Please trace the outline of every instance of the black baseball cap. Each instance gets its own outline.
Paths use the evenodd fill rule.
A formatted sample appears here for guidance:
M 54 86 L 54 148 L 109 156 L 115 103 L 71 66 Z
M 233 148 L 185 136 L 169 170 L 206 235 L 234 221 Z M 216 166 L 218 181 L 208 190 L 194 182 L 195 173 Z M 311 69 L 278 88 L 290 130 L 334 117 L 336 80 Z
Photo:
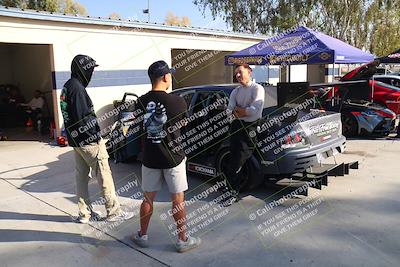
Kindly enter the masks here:
M 94 59 L 87 55 L 78 55 L 74 57 L 72 64 L 74 64 L 74 61 L 81 69 L 82 67 L 85 71 L 91 68 L 94 68 L 99 66 Z
M 169 73 L 173 74 L 175 73 L 175 69 L 169 67 L 167 63 L 165 61 L 161 60 L 159 61 L 157 61 L 151 64 L 148 69 L 148 76 L 152 79 L 160 78 L 161 77 Z

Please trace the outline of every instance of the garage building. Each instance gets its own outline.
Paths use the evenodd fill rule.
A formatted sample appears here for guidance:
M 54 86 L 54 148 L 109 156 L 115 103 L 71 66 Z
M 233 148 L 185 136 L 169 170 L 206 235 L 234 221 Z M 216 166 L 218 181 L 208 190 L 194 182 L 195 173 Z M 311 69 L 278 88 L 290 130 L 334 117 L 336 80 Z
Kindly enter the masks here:
M 147 76 L 147 68 L 154 61 L 162 59 L 178 70 L 174 76 L 173 89 L 192 85 L 234 82 L 232 67 L 224 67 L 224 55 L 246 48 L 266 38 L 262 36 L 198 28 L 180 27 L 126 20 L 114 20 L 102 18 L 86 17 L 31 11 L 0 7 L 0 85 L 9 84 L 17 86 L 27 102 L 32 98 L 35 90 L 43 91 L 46 101 L 47 113 L 54 118 L 58 135 L 62 127 L 62 119 L 59 107 L 59 98 L 63 84 L 70 78 L 70 66 L 72 58 L 78 54 L 87 54 L 94 58 L 100 66 L 96 70 L 87 90 L 93 101 L 97 115 L 101 116 L 113 108 L 113 100 L 121 99 L 125 91 L 141 95 L 151 89 L 150 82 Z M 280 74 L 279 67 L 271 67 L 265 72 L 265 67 L 257 67 L 255 71 L 256 80 L 276 84 Z M 103 122 L 102 128 L 113 123 L 114 117 Z

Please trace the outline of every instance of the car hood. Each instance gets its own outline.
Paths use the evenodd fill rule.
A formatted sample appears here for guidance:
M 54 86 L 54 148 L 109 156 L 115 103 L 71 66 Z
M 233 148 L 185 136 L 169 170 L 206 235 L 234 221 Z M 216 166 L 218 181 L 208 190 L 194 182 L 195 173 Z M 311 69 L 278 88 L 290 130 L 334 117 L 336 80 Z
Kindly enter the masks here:
M 365 64 L 357 68 L 343 76 L 340 80 L 343 81 L 365 80 L 367 80 L 373 77 L 372 76 L 376 74 L 377 70 L 377 66 L 381 65 L 379 60 L 375 60 L 373 61 Z

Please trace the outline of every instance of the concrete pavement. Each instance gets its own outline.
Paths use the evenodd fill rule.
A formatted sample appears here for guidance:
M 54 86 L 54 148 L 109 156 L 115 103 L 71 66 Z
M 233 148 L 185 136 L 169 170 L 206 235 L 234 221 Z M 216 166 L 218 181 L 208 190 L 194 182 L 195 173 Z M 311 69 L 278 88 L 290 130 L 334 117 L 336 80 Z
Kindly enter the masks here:
M 219 209 L 212 202 L 219 195 L 212 192 L 207 196 L 203 194 L 213 185 L 202 178 L 190 176 L 187 198 L 196 200 L 188 209 L 190 229 L 203 239 L 203 244 L 200 248 L 184 254 L 177 254 L 174 249 L 175 236 L 172 221 L 168 215 L 169 197 L 165 186 L 158 196 L 149 235 L 151 247 L 147 249 L 139 249 L 129 242 L 129 235 L 138 229 L 138 216 L 127 222 L 113 225 L 102 222 L 85 225 L 73 223 L 71 218 L 77 214 L 74 193 L 74 166 L 71 148 L 63 148 L 52 146 L 45 142 L 31 141 L 0 141 L 0 266 L 47 266 L 51 265 L 70 266 L 237 266 L 280 266 L 290 264 L 298 266 L 398 266 L 400 262 L 400 198 L 399 162 L 400 140 L 365 140 L 349 140 L 346 153 L 337 157 L 337 161 L 360 160 L 360 170 L 352 171 L 349 176 L 331 178 L 329 186 L 320 191 L 311 188 L 309 198 L 289 200 L 265 212 L 269 205 L 284 195 L 280 192 L 266 188 L 261 188 L 244 196 L 242 201 L 229 208 Z M 126 208 L 137 212 L 141 197 L 140 182 L 140 166 L 136 163 L 111 165 L 117 189 L 120 194 L 120 200 Z M 98 187 L 93 178 L 90 188 L 94 201 L 100 201 Z M 105 212 L 101 205 L 96 205 L 95 209 Z

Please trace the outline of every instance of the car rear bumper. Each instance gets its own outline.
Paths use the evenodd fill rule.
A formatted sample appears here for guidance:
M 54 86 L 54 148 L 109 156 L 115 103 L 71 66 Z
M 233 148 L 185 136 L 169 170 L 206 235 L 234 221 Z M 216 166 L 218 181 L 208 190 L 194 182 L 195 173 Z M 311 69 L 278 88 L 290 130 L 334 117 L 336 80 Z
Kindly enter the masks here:
M 324 159 L 336 154 L 341 153 L 345 150 L 346 144 L 346 139 L 343 135 L 337 138 L 323 143 L 318 145 L 305 148 L 285 150 L 277 155 L 275 161 L 261 161 L 262 171 L 265 175 L 276 175 L 291 174 L 301 172 L 310 167 L 321 163 Z

